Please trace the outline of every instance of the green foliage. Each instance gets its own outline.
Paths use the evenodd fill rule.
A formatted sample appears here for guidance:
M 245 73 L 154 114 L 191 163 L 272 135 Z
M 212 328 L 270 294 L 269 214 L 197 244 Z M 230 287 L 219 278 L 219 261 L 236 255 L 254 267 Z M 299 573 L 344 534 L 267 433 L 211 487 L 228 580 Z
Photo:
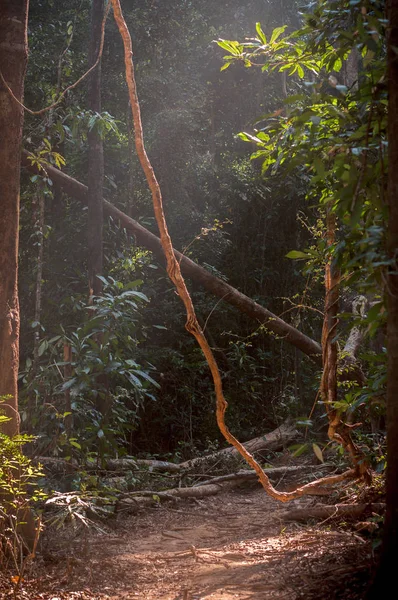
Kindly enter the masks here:
M 220 62 L 210 41 L 229 35 L 245 36 L 255 14 L 258 21 L 277 27 L 282 9 L 278 4 L 254 0 L 221 3 L 210 1 L 137 4 L 126 0 L 125 14 L 134 41 L 136 66 L 147 148 L 161 185 L 174 246 L 277 314 L 287 311 L 285 318 L 297 321 L 297 310 L 292 310 L 285 297 L 302 294 L 302 278 L 295 262 L 283 259 L 293 243 L 297 248 L 307 244 L 309 234 L 296 226 L 295 213 L 303 209 L 307 180 L 290 174 L 274 178 L 272 188 L 262 182 L 256 163 L 250 164 L 244 143 L 233 135 L 263 113 L 278 109 L 281 83 L 275 73 L 268 76 L 266 89 L 259 82 L 259 70 L 228 70 L 219 77 Z M 151 300 L 135 323 L 127 323 L 120 343 L 110 338 L 114 357 L 123 345 L 123 357 L 111 358 L 97 340 L 95 330 L 85 331 L 91 309 L 85 309 L 87 257 L 86 225 L 87 213 L 78 203 L 55 190 L 46 197 L 46 237 L 44 246 L 42 316 L 32 329 L 36 265 L 36 258 L 30 250 L 34 232 L 32 225 L 36 181 L 23 183 L 20 284 L 22 317 L 22 365 L 28 365 L 23 380 L 23 413 L 25 426 L 31 422 L 40 433 L 39 450 L 71 457 L 92 448 L 111 452 L 148 453 L 197 452 L 221 441 L 215 423 L 211 380 L 203 359 L 186 335 L 182 308 L 163 270 L 114 220 L 105 220 L 104 274 L 124 283 L 143 280 L 140 290 Z M 123 62 L 117 29 L 107 25 L 105 52 L 102 63 L 102 113 L 95 115 L 86 110 L 86 85 L 73 89 L 56 109 L 40 118 L 25 115 L 25 144 L 37 155 L 44 137 L 50 141 L 52 151 L 64 156 L 66 172 L 85 183 L 87 172 L 87 136 L 91 126 L 102 131 L 106 157 L 104 197 L 156 233 L 149 194 L 131 145 L 131 125 L 123 72 Z M 230 422 L 237 434 L 249 437 L 270 429 L 291 409 L 301 414 L 311 402 L 310 367 L 281 341 L 269 336 L 265 330 L 207 294 L 194 283 L 190 287 L 200 317 L 214 341 L 231 405 Z M 25 103 L 35 109 L 49 104 L 60 91 L 79 77 L 86 69 L 90 3 L 75 0 L 62 4 L 44 0 L 30 9 L 30 55 L 25 90 Z M 113 360 L 123 364 L 107 372 L 112 409 L 109 421 L 105 423 L 98 405 L 107 400 L 107 385 L 101 374 Z M 75 372 L 65 382 L 62 347 L 67 338 L 72 345 Z M 303 330 L 318 339 L 320 320 L 311 319 L 298 309 Z M 32 355 L 32 333 L 40 328 L 40 353 L 37 373 Z M 156 389 L 133 369 L 153 375 L 147 360 L 156 368 L 160 389 Z M 74 404 L 72 431 L 67 435 L 66 426 L 70 420 L 64 398 L 69 391 Z M 284 22 L 296 20 L 295 2 L 284 0 Z M 271 45 L 278 44 L 285 34 L 281 31 L 265 37 Z M 30 393 L 34 408 L 32 419 L 28 418 L 27 403 Z M 250 339 L 252 346 L 234 348 L 236 341 Z M 136 376 L 142 387 L 136 389 L 125 373 Z M 128 334 L 139 343 L 125 343 Z M 148 399 L 151 389 L 158 402 Z M 139 366 L 124 365 L 127 358 Z M 121 327 L 122 316 L 114 322 Z
M 105 288 L 102 296 L 93 298 L 93 302 L 88 305 L 82 300 L 77 301 L 74 307 L 83 317 L 81 324 L 74 330 L 68 331 L 60 325 L 60 334 L 50 338 L 43 338 L 39 346 L 40 365 L 38 371 L 31 377 L 32 359 L 27 359 L 27 368 L 23 375 L 23 380 L 27 385 L 24 391 L 26 398 L 33 393 L 37 400 L 37 410 L 32 422 L 42 428 L 40 445 L 51 444 L 53 452 L 70 455 L 80 450 L 85 453 L 98 447 L 102 453 L 107 452 L 117 444 L 122 446 L 125 435 L 136 427 L 139 413 L 145 398 L 154 399 L 151 389 L 160 387 L 150 374 L 154 367 L 150 365 L 144 370 L 137 361 L 138 343 L 136 330 L 140 306 L 148 301 L 147 296 L 136 288 L 141 285 L 140 279 L 126 284 L 109 277 L 101 277 Z M 66 392 L 70 393 L 72 416 L 77 433 L 73 436 L 67 435 L 65 422 L 71 413 L 61 408 L 55 409 L 53 399 L 58 398 L 57 406 L 61 406 Z M 65 344 L 71 348 L 72 360 L 65 363 L 63 352 Z M 65 378 L 63 374 L 65 367 L 69 367 L 71 374 Z M 22 418 L 28 418 L 28 412 L 22 412 Z M 52 398 L 49 404 L 45 398 Z
M 242 140 L 257 147 L 251 158 L 261 165 L 263 175 L 269 184 L 277 174 L 292 175 L 307 182 L 306 200 L 317 210 L 319 218 L 323 220 L 326 207 L 338 216 L 337 243 L 327 248 L 323 225 L 311 222 L 307 230 L 312 234 L 312 245 L 303 250 L 291 250 L 286 257 L 306 262 L 303 271 L 315 280 L 323 271 L 324 264 L 331 258 L 340 271 L 343 284 L 350 294 L 366 294 L 369 300 L 377 299 L 365 315 L 349 318 L 349 327 L 360 327 L 366 334 L 371 348 L 372 340 L 384 328 L 385 312 L 381 295 L 385 270 L 391 265 L 385 249 L 387 142 L 386 42 L 386 22 L 383 2 L 367 1 L 359 3 L 346 0 L 327 2 L 320 0 L 304 18 L 304 27 L 285 36 L 283 28 L 274 29 L 269 42 L 260 25 L 256 25 L 257 37 L 244 42 L 218 41 L 219 46 L 228 51 L 226 66 L 242 61 L 245 67 L 259 67 L 266 73 L 286 73 L 293 77 L 287 84 L 290 93 L 276 110 L 262 116 L 257 122 L 254 130 L 238 134 Z M 368 353 L 362 356 L 368 379 L 364 390 L 347 383 L 340 386 L 339 400 L 334 406 L 341 414 L 350 415 L 362 406 L 366 406 L 368 418 L 383 405 L 386 363 L 383 354 Z M 341 352 L 344 370 L 344 356 Z
M 35 440 L 32 436 L 24 435 L 16 435 L 12 438 L 0 432 L 0 562 L 11 560 L 17 575 L 14 582 L 14 592 L 16 593 L 32 552 L 37 544 L 40 532 L 40 519 L 33 516 L 34 509 L 41 504 L 47 497 L 41 486 L 43 475 L 41 467 L 33 464 L 31 460 L 22 451 L 22 446 Z M 4 415 L 0 415 L 0 424 L 10 420 Z M 6 399 L 2 397 L 0 401 L 2 402 Z

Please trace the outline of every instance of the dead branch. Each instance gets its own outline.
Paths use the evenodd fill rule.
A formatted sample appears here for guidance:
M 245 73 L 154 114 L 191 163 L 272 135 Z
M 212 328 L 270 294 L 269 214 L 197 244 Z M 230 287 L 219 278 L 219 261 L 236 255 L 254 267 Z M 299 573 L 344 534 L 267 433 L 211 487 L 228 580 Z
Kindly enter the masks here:
M 273 467 L 265 469 L 267 476 L 271 479 L 285 475 L 292 475 L 304 472 L 308 472 L 314 470 L 333 469 L 335 466 L 324 463 L 320 465 L 303 465 L 295 466 Z M 218 484 L 227 481 L 232 481 L 239 480 L 240 482 L 257 480 L 257 474 L 252 470 L 239 470 L 238 472 L 217 477 L 213 477 L 212 479 L 198 483 L 193 486 L 195 488 L 212 483 L 216 483 Z
M 187 487 L 173 488 L 162 491 L 146 490 L 127 492 L 121 493 L 118 507 L 133 509 L 150 504 L 156 504 L 160 501 L 203 498 L 217 494 L 237 487 L 246 481 L 254 481 L 259 479 L 257 473 L 253 471 L 240 471 L 234 474 L 219 477 L 210 481 L 203 482 L 193 487 Z M 305 495 L 325 495 L 331 492 L 323 486 L 338 483 L 346 478 L 346 473 L 326 477 L 300 487 L 292 492 L 277 492 L 279 495 L 286 495 L 288 500 Z M 265 472 L 267 477 L 274 478 L 286 473 L 290 473 L 301 472 L 309 468 L 300 466 L 298 467 L 284 467 L 267 469 Z M 330 465 L 320 465 L 315 468 L 330 468 Z

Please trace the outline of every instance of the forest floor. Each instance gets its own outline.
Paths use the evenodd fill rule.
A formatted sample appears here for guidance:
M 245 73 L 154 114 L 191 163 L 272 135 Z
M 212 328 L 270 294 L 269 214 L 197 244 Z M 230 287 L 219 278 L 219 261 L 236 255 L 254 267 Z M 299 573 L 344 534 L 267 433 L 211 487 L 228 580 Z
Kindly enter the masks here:
M 309 496 L 284 505 L 269 498 L 259 487 L 245 487 L 196 501 L 181 501 L 177 504 L 146 508 L 136 515 L 121 513 L 103 532 L 86 530 L 75 535 L 59 532 L 45 535 L 41 550 L 30 574 L 24 583 L 19 597 L 24 600 L 313 600 L 362 600 L 370 576 L 372 561 L 371 540 L 358 534 L 347 524 L 329 519 L 317 524 L 284 523 L 281 516 L 287 510 L 319 504 L 320 499 Z M 0 581 L 0 598 L 14 598 L 8 577 Z

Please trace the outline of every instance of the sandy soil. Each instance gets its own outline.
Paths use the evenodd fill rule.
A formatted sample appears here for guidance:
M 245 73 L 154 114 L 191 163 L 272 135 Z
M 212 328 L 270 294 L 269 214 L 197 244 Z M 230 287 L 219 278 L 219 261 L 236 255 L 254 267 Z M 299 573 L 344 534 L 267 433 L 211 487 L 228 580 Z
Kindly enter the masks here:
M 89 531 L 75 536 L 52 532 L 52 539 L 48 535 L 30 576 L 23 584 L 20 597 L 25 600 L 296 600 L 359 600 L 363 598 L 372 563 L 370 542 L 345 527 L 330 521 L 311 526 L 283 522 L 280 515 L 288 509 L 315 504 L 315 498 L 305 498 L 283 505 L 267 497 L 261 489 L 245 488 L 198 501 L 147 509 L 137 515 L 119 514 L 117 520 L 102 533 Z M 12 598 L 12 587 L 4 577 L 0 589 L 0 598 Z

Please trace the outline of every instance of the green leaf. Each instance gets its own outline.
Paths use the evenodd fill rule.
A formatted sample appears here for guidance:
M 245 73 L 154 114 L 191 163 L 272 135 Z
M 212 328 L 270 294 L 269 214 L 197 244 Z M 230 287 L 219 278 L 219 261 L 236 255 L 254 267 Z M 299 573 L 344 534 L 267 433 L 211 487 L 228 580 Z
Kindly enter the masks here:
M 238 46 L 237 42 L 233 42 L 221 39 L 217 40 L 217 44 L 222 48 L 232 54 L 236 56 L 238 56 L 240 53 L 237 47 Z
M 81 450 L 81 445 L 77 442 L 73 440 L 73 442 L 70 438 L 69 443 L 70 445 L 80 450 Z
M 39 346 L 38 351 L 38 355 L 40 358 L 47 349 L 48 347 L 48 342 L 47 340 L 43 340 Z
M 284 32 L 287 26 L 285 24 L 284 26 L 275 28 L 272 33 L 270 41 L 271 44 L 276 41 L 279 36 Z
M 156 387 L 160 389 L 160 385 L 145 372 L 140 370 L 135 370 L 134 372 L 141 377 L 145 379 Z
M 292 259 L 308 259 L 309 257 L 309 255 L 301 251 L 294 250 L 285 255 L 287 256 L 285 257 Z
M 259 38 L 261 42 L 265 45 L 267 44 L 266 36 L 265 35 L 259 22 L 257 22 L 256 25 L 256 31 Z
M 296 444 L 289 447 L 289 451 L 292 452 L 292 456 L 294 457 L 298 457 L 300 456 L 308 450 L 308 445 L 309 444 L 306 443 L 302 444 Z
M 326 174 L 323 161 L 318 157 L 315 157 L 313 163 L 314 161 L 314 167 L 318 176 L 319 176 L 323 179 L 325 178 Z

